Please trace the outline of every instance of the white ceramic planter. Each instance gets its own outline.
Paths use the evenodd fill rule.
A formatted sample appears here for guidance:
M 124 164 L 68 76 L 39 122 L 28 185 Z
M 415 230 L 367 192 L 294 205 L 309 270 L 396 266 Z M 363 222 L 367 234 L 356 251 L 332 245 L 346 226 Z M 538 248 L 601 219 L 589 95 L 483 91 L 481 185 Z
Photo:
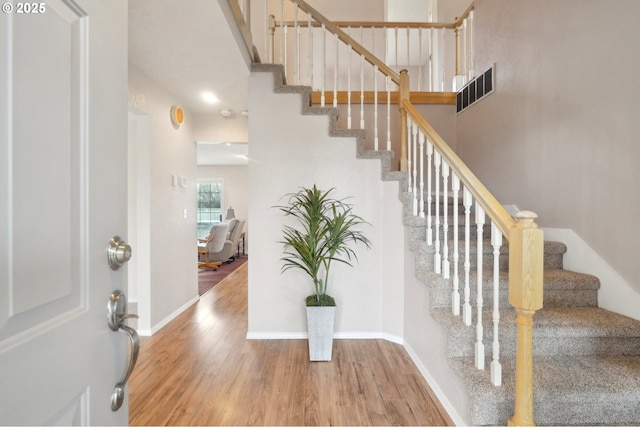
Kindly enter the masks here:
M 332 357 L 333 336 L 335 313 L 335 307 L 307 307 L 307 313 L 308 335 L 309 353 L 310 361 L 331 361 Z

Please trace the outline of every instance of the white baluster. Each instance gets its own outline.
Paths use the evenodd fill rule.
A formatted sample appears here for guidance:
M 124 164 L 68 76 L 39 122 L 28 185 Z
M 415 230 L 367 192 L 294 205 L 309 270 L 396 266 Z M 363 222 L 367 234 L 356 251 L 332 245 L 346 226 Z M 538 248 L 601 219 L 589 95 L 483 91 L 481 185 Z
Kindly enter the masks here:
M 280 27 L 281 25 L 280 42 L 280 59 L 279 64 L 283 64 L 284 62 L 284 57 L 283 59 L 284 51 L 284 39 L 282 31 L 282 26 L 284 22 L 284 0 L 281 0 L 281 11 L 280 9 L 281 14 Z M 286 68 L 285 71 L 286 73 Z
M 427 243 L 429 246 L 433 245 L 432 213 L 432 167 L 433 146 L 427 137 Z
M 377 151 L 379 150 L 379 136 L 378 115 L 378 78 L 377 80 L 378 72 L 378 66 L 375 64 L 373 68 L 374 72 L 374 150 Z
M 418 49 L 419 53 L 418 66 L 418 91 L 421 91 L 422 85 L 422 68 L 423 70 L 422 61 L 422 43 L 423 29 L 419 27 L 418 31 L 419 37 L 419 45 Z
M 308 42 L 307 63 L 308 61 L 307 70 L 307 84 L 313 88 L 313 65 L 312 61 L 313 55 L 313 33 L 312 20 L 311 14 L 308 14 Z
M 407 54 L 406 59 L 406 68 L 409 69 L 410 63 L 410 29 L 408 26 L 405 30 L 406 34 L 406 44 L 407 42 L 406 51 Z
M 264 48 L 264 56 L 266 61 L 268 61 L 270 57 L 269 52 L 269 41 L 270 37 L 269 22 L 268 4 L 268 0 L 264 0 L 265 19 L 264 24 L 265 24 L 264 29 L 265 27 Z
M 475 72 L 474 53 L 473 46 L 474 24 L 474 11 L 472 10 L 469 14 L 469 39 L 468 43 L 469 49 L 468 48 L 469 54 L 469 76 L 468 80 L 472 80 L 475 76 Z
M 465 214 L 465 242 L 464 265 L 465 280 L 464 289 L 463 321 L 465 325 L 470 326 L 472 321 L 472 315 L 470 301 L 470 232 L 471 234 L 470 225 L 470 211 L 473 200 L 472 195 L 466 187 L 463 190 L 463 203 Z
M 500 248 L 502 244 L 502 234 L 497 227 L 495 223 L 491 222 L 491 240 L 493 248 L 493 313 L 492 317 L 493 323 L 493 334 L 492 357 L 492 361 L 490 365 L 490 371 L 491 381 L 494 386 L 500 386 L 502 382 L 502 376 L 501 365 L 499 361 L 500 346 L 499 341 L 499 322 L 500 318 L 499 307 L 499 264 Z
M 296 4 L 295 11 L 294 21 L 295 37 L 295 68 L 294 72 L 295 76 L 294 75 L 296 85 L 300 85 L 300 27 L 298 23 L 298 17 L 299 9 Z
M 441 160 L 441 156 L 437 149 L 434 153 L 434 158 L 435 174 L 434 176 L 436 181 L 435 186 L 435 248 L 434 267 L 435 273 L 440 274 L 442 265 L 441 265 L 440 240 L 440 226 L 439 205 L 440 201 L 439 192 L 440 184 L 439 184 Z
M 411 149 L 412 141 L 411 135 L 412 135 L 411 129 L 411 125 L 412 121 L 410 117 L 407 117 L 406 124 L 406 130 L 407 140 L 406 144 L 407 160 L 407 177 L 408 193 L 414 193 L 413 189 L 412 180 L 413 177 L 411 172 L 412 170 L 412 153 Z
M 339 38 L 337 34 L 335 34 L 335 47 L 336 53 L 335 57 L 334 76 L 334 80 L 333 103 L 333 108 L 337 108 L 338 104 L 337 102 L 338 80 L 339 58 Z
M 434 66 L 433 59 L 433 45 L 434 29 L 430 27 L 429 32 L 429 91 L 433 93 L 435 86 Z
M 398 58 L 398 28 L 396 27 L 394 32 L 395 40 L 395 67 L 397 71 L 399 69 Z
M 326 27 L 323 22 L 321 27 L 322 35 L 322 57 L 321 80 L 321 107 L 325 107 L 325 98 L 326 76 Z
M 462 69 L 461 71 L 463 75 L 463 79 L 462 83 L 463 85 L 467 83 L 467 78 L 468 76 L 467 71 L 468 67 L 467 62 L 467 19 L 465 18 L 462 22 L 461 30 L 462 34 L 461 39 L 462 39 L 461 46 L 462 51 L 460 56 L 462 61 Z
M 448 243 L 448 181 L 450 170 L 448 163 L 444 160 L 442 160 L 442 167 L 443 189 L 442 197 L 443 209 L 443 262 L 442 266 L 443 276 L 446 279 L 450 278 L 449 250 Z
M 360 109 L 360 129 L 364 129 L 365 124 L 364 113 L 364 69 L 365 59 L 364 55 L 361 55 L 360 78 L 361 85 L 361 89 L 360 102 L 361 100 Z M 360 27 L 360 44 L 363 45 L 363 27 Z
M 425 218 L 424 205 L 424 184 L 425 186 L 424 177 L 424 149 L 425 137 L 424 133 L 420 130 L 419 135 L 419 151 L 420 173 L 420 181 L 419 190 L 420 194 L 419 205 L 419 215 L 421 218 Z
M 453 282 L 452 305 L 452 313 L 457 316 L 460 315 L 460 304 L 459 281 L 459 232 L 458 201 L 460 186 L 460 181 L 455 172 L 452 172 L 453 211 Z
M 483 260 L 483 229 L 485 221 L 485 212 L 476 199 L 475 208 L 475 217 L 477 229 L 477 296 L 476 294 L 477 310 L 476 339 L 475 352 L 475 365 L 477 369 L 484 369 L 484 345 L 482 341 L 483 337 L 482 312 L 483 307 L 482 286 L 482 274 L 483 270 L 482 266 Z
M 352 124 L 351 89 L 351 62 L 352 46 L 348 44 L 348 56 L 347 87 L 347 124 L 347 128 L 350 129 L 352 128 Z
M 374 117 L 374 150 L 378 152 L 379 146 L 378 109 L 378 66 L 374 64 L 372 75 L 374 86 L 374 107 L 373 111 Z M 375 56 L 375 28 L 373 27 L 371 28 L 372 38 L 372 51 Z
M 284 45 L 284 61 L 283 65 L 284 69 L 285 77 L 289 76 L 288 69 L 288 62 L 287 53 L 288 43 L 287 45 L 288 37 L 288 26 L 284 25 L 283 29 Z
M 445 44 L 444 41 L 444 33 L 443 29 L 438 29 L 437 32 L 439 36 L 438 47 L 439 45 L 439 52 L 441 52 L 441 58 L 439 66 L 441 79 L 440 84 L 440 91 L 445 92 L 445 75 L 446 53 L 446 49 L 444 49 Z
M 389 76 L 386 76 L 387 101 L 387 148 L 386 146 L 387 151 L 391 151 L 391 128 L 390 124 L 391 118 L 391 80 Z
M 417 192 L 418 188 L 417 181 L 417 171 L 418 167 L 417 154 L 417 125 L 410 119 L 412 123 L 411 128 L 412 133 L 411 134 L 413 154 L 412 155 L 413 177 L 413 215 L 416 216 L 418 215 L 418 196 Z
M 361 85 L 360 104 L 360 129 L 364 129 L 365 124 L 364 113 L 364 67 L 365 59 L 364 55 L 361 55 L 360 78 Z

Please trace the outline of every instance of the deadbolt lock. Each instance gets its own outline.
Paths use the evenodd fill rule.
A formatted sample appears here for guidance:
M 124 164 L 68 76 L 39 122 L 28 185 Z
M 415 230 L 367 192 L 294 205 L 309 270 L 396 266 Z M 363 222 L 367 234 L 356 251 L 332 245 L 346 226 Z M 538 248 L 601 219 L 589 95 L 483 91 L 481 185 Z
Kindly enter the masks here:
M 108 257 L 108 263 L 112 270 L 117 270 L 128 261 L 130 260 L 132 252 L 131 251 L 131 247 L 123 240 L 118 236 L 114 236 L 109 242 L 107 253 Z

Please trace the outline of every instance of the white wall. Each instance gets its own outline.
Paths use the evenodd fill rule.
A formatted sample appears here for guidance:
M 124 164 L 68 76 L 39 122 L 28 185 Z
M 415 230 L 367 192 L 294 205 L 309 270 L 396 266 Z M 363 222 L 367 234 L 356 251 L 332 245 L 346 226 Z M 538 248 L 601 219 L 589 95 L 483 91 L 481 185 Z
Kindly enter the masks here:
M 136 102 L 133 106 L 148 117 L 148 151 L 138 150 L 138 156 L 147 156 L 137 161 L 148 162 L 148 193 L 139 195 L 137 209 L 149 209 L 149 222 L 136 225 L 142 228 L 148 228 L 150 237 L 148 258 L 150 273 L 149 295 L 143 295 L 138 288 L 138 307 L 141 317 L 139 325 L 141 334 L 150 334 L 165 324 L 186 307 L 197 300 L 196 233 L 196 146 L 192 137 L 189 111 L 185 110 L 185 122 L 179 129 L 175 129 L 170 120 L 170 109 L 172 105 L 180 105 L 179 101 L 129 62 L 129 86 L 130 94 L 144 95 L 144 102 Z M 186 186 L 173 186 L 172 175 L 186 178 Z M 148 202 L 148 206 L 140 207 L 140 201 Z M 134 246 L 132 262 L 137 254 Z M 144 312 L 146 303 L 149 312 Z M 183 218 L 186 209 L 187 219 Z M 144 187 L 138 191 L 144 193 Z
M 522 2 L 503 0 L 487 0 L 476 4 L 476 62 L 481 71 L 496 62 L 496 92 L 458 116 L 458 151 L 462 158 L 500 200 L 537 213 L 541 226 L 572 229 L 628 282 L 636 291 L 640 290 L 640 272 L 637 268 L 637 249 L 640 233 L 636 218 L 640 213 L 640 198 L 634 188 L 640 180 L 638 136 L 640 132 L 637 99 L 640 94 L 640 56 L 634 54 L 640 35 L 640 28 L 635 21 L 640 12 L 640 3 L 635 0 L 608 2 L 597 0 L 578 0 Z
M 302 338 L 306 336 L 305 297 L 313 293 L 313 287 L 309 279 L 297 270 L 280 274 L 282 245 L 278 244 L 285 218 L 274 206 L 281 202 L 280 197 L 286 193 L 297 191 L 300 186 L 311 186 L 315 183 L 322 189 L 337 187 L 336 197 L 352 196 L 356 213 L 372 224 L 363 230 L 372 243 L 372 248 L 356 247 L 360 262 L 353 268 L 337 265 L 329 291 L 337 300 L 336 337 L 382 337 L 402 339 L 402 292 L 387 291 L 388 286 L 401 286 L 399 282 L 390 283 L 384 278 L 392 276 L 402 279 L 402 263 L 386 262 L 385 256 L 402 252 L 402 239 L 395 233 L 397 241 L 387 240 L 383 224 L 386 215 L 383 208 L 389 199 L 388 193 L 380 179 L 380 160 L 356 160 L 355 138 L 328 138 L 328 118 L 324 116 L 301 116 L 301 96 L 296 94 L 273 94 L 272 73 L 253 73 L 250 79 L 250 115 L 249 125 L 252 163 L 249 169 L 249 221 L 252 227 L 250 240 L 252 259 L 249 265 L 249 320 L 248 329 L 250 338 Z M 398 208 L 397 189 L 392 199 Z M 384 318 L 390 315 L 396 318 Z

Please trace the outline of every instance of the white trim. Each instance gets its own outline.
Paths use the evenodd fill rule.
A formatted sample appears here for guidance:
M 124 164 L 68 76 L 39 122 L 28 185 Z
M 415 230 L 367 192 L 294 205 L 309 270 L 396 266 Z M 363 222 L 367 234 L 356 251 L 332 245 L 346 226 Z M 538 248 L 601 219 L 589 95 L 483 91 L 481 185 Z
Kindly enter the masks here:
M 339 332 L 334 334 L 334 339 L 383 339 L 398 344 L 403 344 L 404 340 L 400 337 L 383 333 L 375 332 Z M 289 339 L 307 339 L 309 335 L 305 332 L 292 333 L 286 332 L 248 332 L 246 338 L 249 340 L 266 340 Z
M 564 243 L 567 247 L 567 251 L 564 255 L 564 268 L 570 270 L 593 275 L 599 278 L 601 286 L 598 292 L 598 307 L 640 320 L 640 294 L 621 276 L 592 248 L 576 233 L 572 229 L 550 228 L 543 228 L 545 239 Z
M 161 321 L 155 325 L 150 329 L 142 329 L 137 332 L 141 336 L 151 336 L 156 333 L 188 308 L 195 303 L 199 301 L 199 296 L 196 296 L 183 305 Z
M 295 333 L 281 332 L 248 332 L 246 338 L 246 339 L 251 340 L 263 340 L 302 339 L 307 339 L 308 337 L 306 332 Z
M 469 423 L 464 421 L 456 409 L 451 403 L 438 384 L 426 368 L 422 363 L 417 355 L 409 345 L 405 343 L 404 347 L 418 369 L 421 373 L 449 416 L 456 426 L 462 426 L 469 425 Z

